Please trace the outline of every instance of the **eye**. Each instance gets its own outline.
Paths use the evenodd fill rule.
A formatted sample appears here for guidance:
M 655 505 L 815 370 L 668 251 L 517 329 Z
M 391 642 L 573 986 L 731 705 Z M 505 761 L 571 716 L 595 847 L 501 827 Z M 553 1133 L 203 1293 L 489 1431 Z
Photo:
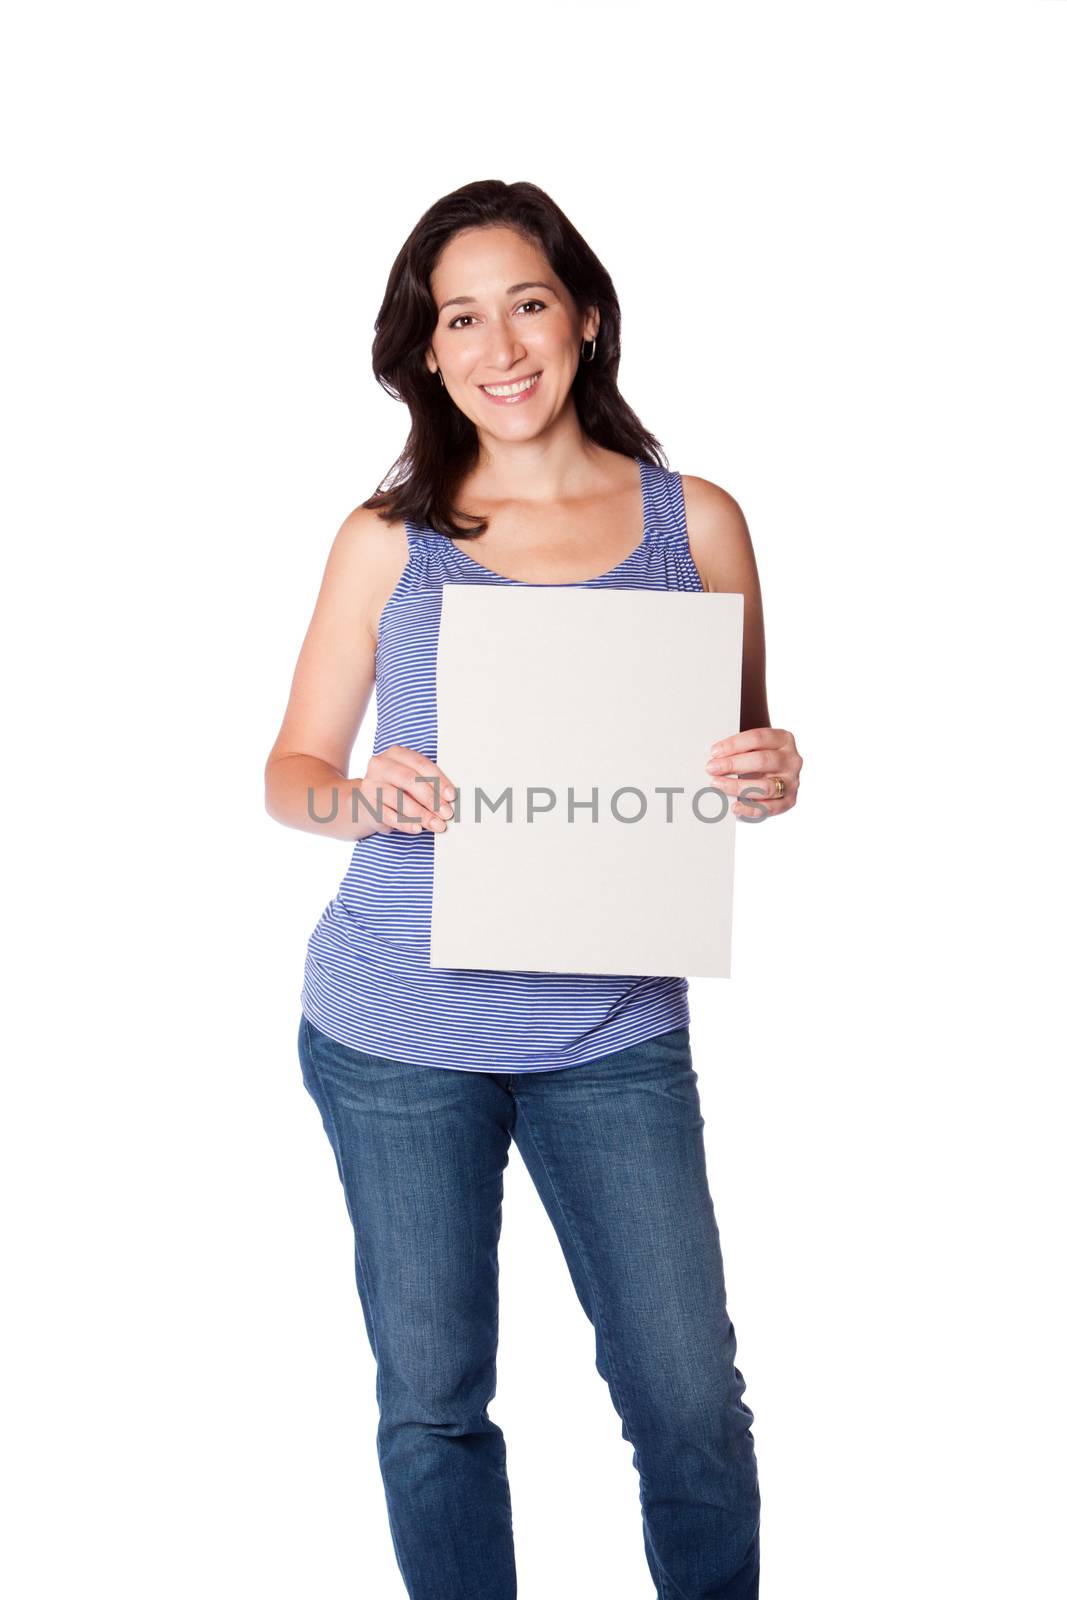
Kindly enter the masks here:
M 472 320 L 470 314 L 460 314 L 449 322 L 448 326 L 450 329 L 457 328 L 462 324 Z M 521 303 L 518 309 L 521 310 L 528 306 L 537 307 L 539 311 L 546 309 L 546 304 L 538 300 L 529 300 Z

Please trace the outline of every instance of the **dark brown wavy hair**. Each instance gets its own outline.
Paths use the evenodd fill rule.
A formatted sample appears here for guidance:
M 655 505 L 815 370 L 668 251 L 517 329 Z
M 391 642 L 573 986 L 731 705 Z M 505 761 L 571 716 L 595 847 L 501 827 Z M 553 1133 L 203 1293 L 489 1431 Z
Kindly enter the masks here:
M 478 459 L 478 434 L 472 422 L 456 406 L 424 358 L 439 319 L 429 280 L 445 244 L 459 231 L 480 226 L 507 225 L 538 245 L 579 308 L 598 307 L 601 316 L 593 361 L 580 360 L 571 391 L 584 434 L 600 446 L 665 467 L 668 463 L 660 445 L 623 399 L 618 387 L 621 312 L 612 280 L 597 256 L 548 194 L 532 183 L 482 180 L 465 185 L 437 200 L 420 218 L 393 263 L 376 323 L 371 362 L 378 384 L 408 407 L 412 424 L 402 453 L 365 505 L 391 522 L 403 517 L 456 539 L 471 538 L 485 531 L 489 523 L 454 507 L 455 492 Z M 458 526 L 459 517 L 474 527 Z

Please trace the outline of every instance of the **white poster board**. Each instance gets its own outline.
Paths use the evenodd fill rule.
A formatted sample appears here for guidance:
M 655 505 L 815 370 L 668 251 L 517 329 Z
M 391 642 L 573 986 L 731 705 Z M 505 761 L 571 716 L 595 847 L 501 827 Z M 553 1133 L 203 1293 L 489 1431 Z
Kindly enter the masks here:
M 444 585 L 437 665 L 438 765 L 456 786 L 455 815 L 435 838 L 430 967 L 658 976 L 730 976 L 735 815 L 704 769 L 712 742 L 739 731 L 744 596 L 737 594 L 466 584 Z

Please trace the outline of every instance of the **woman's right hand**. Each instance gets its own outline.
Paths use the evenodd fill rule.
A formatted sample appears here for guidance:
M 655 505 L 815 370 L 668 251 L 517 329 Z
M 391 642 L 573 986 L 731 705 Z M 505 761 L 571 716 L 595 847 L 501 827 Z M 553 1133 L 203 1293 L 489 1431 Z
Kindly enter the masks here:
M 438 765 L 420 753 L 400 745 L 394 745 L 371 757 L 365 776 L 356 781 L 359 793 L 354 804 L 357 821 L 370 824 L 371 833 L 420 832 L 427 828 L 436 832 L 444 831 L 453 812 L 454 786 Z

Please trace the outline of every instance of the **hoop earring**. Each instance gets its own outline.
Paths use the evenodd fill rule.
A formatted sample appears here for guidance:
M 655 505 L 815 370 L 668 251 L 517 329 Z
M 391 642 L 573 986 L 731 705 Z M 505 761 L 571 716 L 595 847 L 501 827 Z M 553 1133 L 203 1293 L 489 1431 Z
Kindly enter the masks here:
M 584 355 L 584 349 L 587 342 L 584 338 L 581 342 L 580 351 L 580 359 L 586 362 L 590 362 L 594 359 L 597 341 L 595 335 L 591 342 L 593 346 L 588 357 Z
M 437 369 L 437 376 L 439 380 L 442 387 L 444 387 L 444 380 L 440 369 Z

